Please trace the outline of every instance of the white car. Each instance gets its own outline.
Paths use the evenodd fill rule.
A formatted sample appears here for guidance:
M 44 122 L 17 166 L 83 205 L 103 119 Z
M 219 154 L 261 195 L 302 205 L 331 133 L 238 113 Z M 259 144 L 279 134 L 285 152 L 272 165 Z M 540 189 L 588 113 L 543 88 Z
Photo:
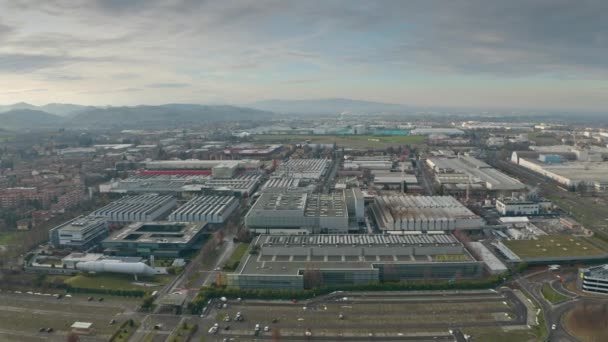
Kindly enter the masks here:
M 552 324 L 551 329 L 552 330 L 556 330 L 557 327 L 556 324 Z
M 263 332 L 268 332 L 270 330 L 269 327 L 270 326 L 265 326 L 263 330 L 265 331 Z

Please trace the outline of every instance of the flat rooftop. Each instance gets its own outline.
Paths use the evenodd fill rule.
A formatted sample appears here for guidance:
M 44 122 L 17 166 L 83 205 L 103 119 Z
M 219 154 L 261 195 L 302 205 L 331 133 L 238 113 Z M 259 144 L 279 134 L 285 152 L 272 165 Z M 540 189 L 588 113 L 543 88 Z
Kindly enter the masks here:
M 504 245 L 521 259 L 546 258 L 573 257 L 598 256 L 607 254 L 607 251 L 590 242 L 590 240 L 586 238 L 561 235 L 545 235 L 533 240 L 507 240 L 501 241 Z
M 427 163 L 437 170 L 441 169 L 446 170 L 453 170 L 453 172 L 441 173 L 437 171 L 439 175 L 448 176 L 452 174 L 462 174 L 466 176 L 465 183 L 468 183 L 469 179 L 473 182 L 483 182 L 489 190 L 521 190 L 525 188 L 524 184 L 517 180 L 493 168 L 481 160 L 468 156 L 460 156 L 456 158 L 428 158 Z
M 103 242 L 120 243 L 155 243 L 159 244 L 182 243 L 186 243 L 190 241 L 206 226 L 206 222 L 199 223 L 181 222 L 162 222 L 139 222 L 131 224 L 104 240 Z
M 593 162 L 571 161 L 559 163 L 546 164 L 534 159 L 528 158 L 522 158 L 527 161 L 538 165 L 545 170 L 566 178 L 577 181 L 596 182 L 604 183 L 608 181 L 608 162 Z
M 57 227 L 54 229 L 61 229 L 62 234 L 69 234 L 70 232 L 75 233 L 79 233 L 87 230 L 88 228 L 93 227 L 106 222 L 106 217 L 90 216 L 80 216 Z
M 290 235 L 260 235 L 252 244 L 260 245 L 260 251 L 256 254 L 246 254 L 237 270 L 239 274 L 282 275 L 294 275 L 307 268 L 328 269 L 374 269 L 373 264 L 399 264 L 468 262 L 476 261 L 451 234 L 420 234 L 416 235 L 395 236 L 391 235 L 308 235 L 304 236 Z

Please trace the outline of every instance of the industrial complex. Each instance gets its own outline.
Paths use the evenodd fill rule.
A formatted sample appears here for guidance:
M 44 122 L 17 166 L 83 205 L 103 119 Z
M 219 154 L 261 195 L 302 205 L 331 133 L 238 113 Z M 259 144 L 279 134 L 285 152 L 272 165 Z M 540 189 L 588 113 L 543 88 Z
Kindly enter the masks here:
M 377 196 L 372 206 L 372 211 L 379 229 L 384 232 L 395 233 L 410 231 L 451 231 L 459 229 L 463 229 L 468 230 L 481 228 L 484 224 L 483 219 L 476 215 L 455 199 L 449 196 L 415 196 L 399 195 L 397 196 Z
M 168 217 L 169 221 L 184 222 L 198 222 L 219 223 L 223 223 L 234 211 L 238 207 L 239 203 L 237 198 L 233 196 L 209 195 L 202 195 L 193 198 L 176 210 L 171 213 Z
M 264 233 L 277 232 L 301 234 L 325 232 L 332 233 L 347 233 L 350 228 L 349 212 L 354 214 L 351 218 L 355 220 L 363 218 L 363 198 L 359 190 L 348 189 L 348 190 L 327 194 L 294 193 L 290 192 L 281 193 L 271 192 L 264 192 L 245 216 L 245 224 L 251 231 Z M 349 203 L 353 210 L 348 209 Z M 359 228 L 355 226 L 355 230 Z
M 458 241 L 451 234 L 437 234 L 387 235 L 368 236 L 364 235 L 259 235 L 251 246 L 258 246 L 259 251 L 245 256 L 236 272 L 227 275 L 227 286 L 237 288 L 267 288 L 296 290 L 323 285 L 348 285 L 387 281 L 432 278 L 445 279 L 465 277 L 478 277 L 482 275 L 483 263 L 474 259 Z
M 80 216 L 51 229 L 49 232 L 49 238 L 51 245 L 57 248 L 64 248 L 79 251 L 85 251 L 95 246 L 109 234 L 107 219 L 103 217 L 89 216 Z
M 514 192 L 520 192 L 525 190 L 525 185 L 519 181 L 498 171 L 479 159 L 469 156 L 459 155 L 455 157 L 439 157 L 428 158 L 426 162 L 428 166 L 434 173 L 435 181 L 442 186 L 444 193 L 449 194 L 460 194 L 467 189 L 484 190 L 485 194 L 490 193 L 496 196 L 505 194 L 510 195 Z
M 178 257 L 188 251 L 196 248 L 201 240 L 206 223 L 172 222 L 137 222 L 129 225 L 102 241 L 102 245 L 104 249 L 104 253 L 108 255 L 129 256 L 153 256 Z
M 109 222 L 116 223 L 126 223 L 139 221 L 144 222 L 154 221 L 166 214 L 177 205 L 176 198 L 170 195 L 146 194 L 135 196 L 126 196 L 103 207 L 93 212 L 93 216 L 105 217 Z

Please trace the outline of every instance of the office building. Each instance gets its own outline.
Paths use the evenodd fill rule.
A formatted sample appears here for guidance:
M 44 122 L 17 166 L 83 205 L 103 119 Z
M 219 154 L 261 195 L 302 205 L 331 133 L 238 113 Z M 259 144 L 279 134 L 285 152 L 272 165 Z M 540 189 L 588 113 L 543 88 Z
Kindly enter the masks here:
M 52 246 L 56 248 L 63 248 L 78 251 L 86 251 L 98 245 L 102 240 L 108 236 L 109 232 L 107 221 L 105 217 L 87 216 L 80 216 L 51 229 L 49 232 L 49 239 Z

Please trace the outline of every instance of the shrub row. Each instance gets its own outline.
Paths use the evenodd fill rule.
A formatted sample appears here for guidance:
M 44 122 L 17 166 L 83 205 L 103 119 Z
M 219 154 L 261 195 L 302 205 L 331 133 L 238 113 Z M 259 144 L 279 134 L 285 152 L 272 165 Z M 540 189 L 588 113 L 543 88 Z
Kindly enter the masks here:
M 338 291 L 350 291 L 354 292 L 369 291 L 403 291 L 426 290 L 434 290 L 483 289 L 496 287 L 502 283 L 505 277 L 501 275 L 499 276 L 494 276 L 479 280 L 466 280 L 426 283 L 392 282 L 337 286 L 323 286 L 318 288 L 307 290 L 286 290 L 264 289 L 241 289 L 221 287 L 208 287 L 202 288 L 197 296 L 192 302 L 188 303 L 188 309 L 190 313 L 196 314 L 200 314 L 207 301 L 210 299 L 222 297 L 252 299 L 281 299 L 285 300 L 290 299 L 296 299 L 300 300 L 312 298 L 319 295 L 323 295 Z

